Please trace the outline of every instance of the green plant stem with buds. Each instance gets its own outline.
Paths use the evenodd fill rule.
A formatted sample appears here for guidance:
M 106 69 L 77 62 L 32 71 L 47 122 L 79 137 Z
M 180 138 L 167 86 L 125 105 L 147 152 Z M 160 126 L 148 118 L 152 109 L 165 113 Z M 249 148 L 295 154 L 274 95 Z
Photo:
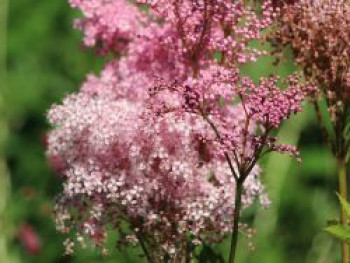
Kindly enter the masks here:
M 337 161 L 337 165 L 339 178 L 339 192 L 340 196 L 346 200 L 347 200 L 347 181 L 346 168 L 346 164 L 343 158 L 339 158 Z M 342 263 L 349 263 L 349 247 L 347 243 L 346 242 L 342 242 Z M 345 212 L 344 209 L 340 209 L 340 221 L 342 225 L 346 225 L 347 223 L 347 217 Z
M 314 106 L 318 121 L 322 129 L 324 138 L 330 147 L 336 159 L 337 163 L 337 169 L 338 177 L 339 189 L 338 189 L 340 198 L 345 202 L 348 200 L 347 195 L 347 170 L 346 168 L 349 140 L 343 136 L 346 130 L 346 113 L 348 112 L 346 108 L 340 113 L 337 113 L 338 118 L 334 118 L 332 122 L 332 130 L 334 131 L 334 135 L 326 128 L 325 121 L 322 115 L 318 102 L 314 101 Z M 341 247 L 342 263 L 350 263 L 349 246 L 344 239 L 340 238 L 341 242 L 342 242 Z M 345 211 L 343 206 L 341 206 L 340 211 L 340 218 L 339 222 L 341 226 L 347 226 L 348 222 L 348 216 Z M 331 102 L 327 101 L 327 106 L 330 110 L 330 103 Z M 341 97 L 337 100 L 341 102 Z

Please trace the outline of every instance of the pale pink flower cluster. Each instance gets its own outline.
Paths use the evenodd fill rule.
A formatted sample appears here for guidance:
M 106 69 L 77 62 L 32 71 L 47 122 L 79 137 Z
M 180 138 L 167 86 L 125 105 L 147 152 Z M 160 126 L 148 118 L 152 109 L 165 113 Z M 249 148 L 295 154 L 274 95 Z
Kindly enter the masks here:
M 65 166 L 63 172 L 65 179 L 63 195 L 58 205 L 58 219 L 68 212 L 67 208 L 71 206 L 85 214 L 84 220 L 75 222 L 71 215 L 58 226 L 62 232 L 74 230 L 88 235 L 99 245 L 107 224 L 119 222 L 126 219 L 132 228 L 136 228 L 148 242 L 152 242 L 152 236 L 156 236 L 157 243 L 175 253 L 184 244 L 189 233 L 193 236 L 193 242 L 199 242 L 222 238 L 231 228 L 234 205 L 233 196 L 235 185 L 227 163 L 216 151 L 216 141 L 207 123 L 199 116 L 189 114 L 178 120 L 174 112 L 154 120 L 141 103 L 117 97 L 114 92 L 102 92 L 94 98 L 84 92 L 67 98 L 62 105 L 53 107 L 49 114 L 49 120 L 59 128 L 52 131 L 49 137 L 49 156 L 56 156 L 64 161 Z M 256 197 L 261 196 L 262 202 L 266 200 L 259 178 L 259 168 L 255 167 L 246 182 L 246 191 L 244 197 L 244 205 L 250 205 Z M 93 211 L 97 205 L 104 211 L 98 215 Z M 207 231 L 213 233 L 206 238 Z M 234 113 L 241 115 L 238 109 Z
M 129 42 L 133 39 L 140 29 L 144 20 L 143 16 L 138 10 L 138 8 L 126 0 L 110 1 L 112 0 L 69 0 L 69 2 L 73 8 L 80 9 L 85 17 L 75 20 L 75 26 L 84 31 L 84 44 L 90 47 L 97 46 L 100 51 L 105 53 L 108 51 L 112 51 L 118 53 L 125 50 L 125 48 Z
M 257 85 L 248 78 L 241 76 L 237 65 L 256 60 L 263 52 L 248 47 L 252 40 L 260 41 L 264 39 L 263 31 L 272 23 L 273 15 L 271 5 L 268 1 L 261 6 L 259 15 L 242 1 L 214 0 L 184 1 L 140 1 L 135 5 L 125 0 L 70 0 L 71 5 L 82 10 L 84 16 L 75 23 L 84 31 L 84 43 L 89 46 L 95 46 L 105 54 L 109 52 L 115 55 L 105 66 L 100 76 L 89 75 L 78 93 L 67 97 L 61 105 L 53 106 L 47 116 L 53 128 L 48 137 L 48 157 L 54 167 L 64 178 L 64 188 L 56 207 L 57 228 L 64 233 L 77 233 L 77 240 L 84 245 L 84 238 L 90 238 L 97 246 L 104 246 L 109 226 L 119 232 L 120 242 L 139 242 L 144 249 L 150 262 L 161 262 L 170 258 L 175 262 L 182 262 L 184 256 L 189 257 L 193 251 L 193 246 L 206 242 L 219 242 L 233 227 L 235 213 L 235 193 L 238 182 L 243 185 L 243 207 L 250 206 L 257 197 L 263 206 L 268 206 L 269 202 L 259 178 L 260 172 L 257 162 L 262 155 L 270 151 L 290 152 L 293 156 L 297 155 L 295 148 L 278 144 L 277 139 L 270 136 L 270 132 L 277 127 L 292 114 L 301 110 L 300 105 L 306 93 L 305 88 L 295 87 L 293 80 L 288 90 L 280 91 L 274 78 L 264 78 Z M 74 240 L 66 240 L 67 252 L 73 251 Z

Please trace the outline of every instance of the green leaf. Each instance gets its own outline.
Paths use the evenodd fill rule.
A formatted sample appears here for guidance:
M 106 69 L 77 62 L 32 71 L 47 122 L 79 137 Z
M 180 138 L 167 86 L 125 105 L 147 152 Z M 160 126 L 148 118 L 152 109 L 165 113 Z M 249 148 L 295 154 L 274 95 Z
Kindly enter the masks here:
M 338 239 L 339 239 L 342 241 L 346 241 L 346 242 L 350 241 L 350 227 L 338 224 L 339 225 L 333 225 L 325 228 L 324 230 Z
M 350 217 L 350 203 L 345 200 L 338 192 L 337 195 L 338 197 L 342 208 L 347 217 Z
M 343 133 L 344 138 L 348 140 L 349 138 L 350 140 L 350 122 L 346 123 Z

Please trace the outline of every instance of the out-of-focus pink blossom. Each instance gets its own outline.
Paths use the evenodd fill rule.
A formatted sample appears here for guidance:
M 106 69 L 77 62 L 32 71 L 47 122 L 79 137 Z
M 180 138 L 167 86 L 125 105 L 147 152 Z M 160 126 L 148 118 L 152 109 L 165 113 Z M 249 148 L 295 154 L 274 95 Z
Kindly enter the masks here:
M 31 225 L 27 224 L 24 224 L 20 226 L 18 234 L 18 237 L 20 241 L 28 253 L 31 254 L 35 255 L 39 253 L 40 253 L 42 247 L 40 239 L 35 229 Z
M 143 16 L 137 7 L 131 4 L 130 1 L 124 0 L 111 1 L 99 0 L 68 0 L 73 8 L 81 9 L 84 18 L 75 19 L 75 26 L 84 31 L 84 45 L 92 47 L 97 46 L 99 50 L 104 53 L 108 51 L 119 52 L 124 51 L 128 44 L 135 36 L 138 32 L 144 19 Z

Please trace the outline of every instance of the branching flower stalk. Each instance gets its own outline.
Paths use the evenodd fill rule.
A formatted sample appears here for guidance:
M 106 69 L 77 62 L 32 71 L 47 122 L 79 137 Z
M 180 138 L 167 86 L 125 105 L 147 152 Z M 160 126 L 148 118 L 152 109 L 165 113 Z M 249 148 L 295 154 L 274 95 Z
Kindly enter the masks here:
M 84 246 L 87 239 L 104 252 L 109 227 L 119 233 L 118 245 L 139 244 L 149 262 L 183 263 L 196 259 L 195 246 L 219 243 L 232 232 L 232 242 L 229 263 L 235 262 L 235 258 L 241 211 L 259 198 L 261 206 L 268 206 L 269 202 L 260 179 L 261 170 L 257 163 L 264 154 L 275 151 L 300 158 L 294 146 L 281 145 L 271 133 L 293 114 L 301 111 L 301 103 L 310 90 L 308 86 L 300 84 L 297 75 L 290 76 L 285 90 L 279 89 L 277 77 L 262 77 L 257 84 L 240 73 L 240 66 L 249 62 L 253 63 L 266 52 L 250 47 L 251 41 L 265 42 L 265 33 L 274 21 L 273 8 L 268 0 L 256 9 L 243 1 L 219 0 L 148 0 L 138 1 L 70 0 L 71 5 L 81 10 L 84 16 L 76 20 L 75 25 L 84 32 L 84 43 L 109 58 L 100 76 L 89 75 L 78 93 L 68 96 L 61 105 L 54 105 L 47 115 L 53 128 L 48 137 L 48 158 L 54 170 L 64 178 L 64 186 L 56 206 L 57 230 L 76 235 L 65 242 L 67 253 L 72 253 L 77 242 Z
M 289 45 L 294 53 L 296 63 L 301 67 L 307 80 L 319 88 L 320 92 L 314 99 L 314 103 L 316 114 L 326 140 L 330 146 L 337 161 L 338 172 L 339 176 L 339 193 L 344 200 L 347 200 L 347 181 L 346 164 L 348 160 L 350 142 L 349 137 L 350 81 L 350 2 L 346 0 L 320 0 L 316 1 L 306 0 L 301 0 L 292 5 L 287 5 L 282 8 L 280 23 L 280 30 L 275 37 L 275 44 L 280 45 Z M 349 262 L 349 249 L 345 241 L 342 246 L 342 262 L 345 263 Z M 320 108 L 319 99 L 323 99 L 326 103 L 328 110 L 329 118 L 323 117 Z M 340 220 L 342 224 L 346 224 L 348 220 L 342 208 L 341 213 Z M 332 120 L 330 126 L 324 121 L 328 119 Z
M 277 87 L 277 78 L 262 78 L 259 85 L 255 85 L 251 80 L 245 77 L 240 78 L 229 70 L 223 70 L 221 66 L 200 72 L 197 79 L 192 79 L 182 85 L 175 83 L 170 86 L 158 85 L 151 93 L 151 108 L 159 117 L 174 112 L 181 117 L 189 114 L 203 118 L 216 136 L 214 142 L 218 146 L 217 153 L 222 159 L 226 160 L 235 184 L 234 212 L 232 229 L 231 248 L 229 259 L 230 263 L 235 262 L 235 258 L 239 229 L 238 225 L 241 211 L 242 199 L 245 189 L 245 182 L 261 157 L 272 151 L 286 152 L 300 160 L 299 155 L 295 147 L 277 144 L 277 139 L 271 136 L 271 132 L 280 126 L 282 122 L 293 114 L 301 110 L 301 103 L 307 94 L 314 91 L 313 87 L 301 85 L 297 76 L 290 76 L 289 81 L 289 88 L 282 91 Z M 233 104 L 229 101 L 236 97 L 241 99 L 241 115 L 239 122 L 230 123 L 227 116 L 222 115 L 222 111 L 228 111 Z M 175 106 L 167 104 L 163 96 L 169 92 L 178 97 L 177 101 L 183 102 Z M 219 88 L 222 86 L 228 89 L 227 97 L 222 97 L 225 92 Z M 218 104 L 219 99 L 226 101 L 226 104 Z M 216 96 L 207 97 L 205 93 L 211 94 Z

